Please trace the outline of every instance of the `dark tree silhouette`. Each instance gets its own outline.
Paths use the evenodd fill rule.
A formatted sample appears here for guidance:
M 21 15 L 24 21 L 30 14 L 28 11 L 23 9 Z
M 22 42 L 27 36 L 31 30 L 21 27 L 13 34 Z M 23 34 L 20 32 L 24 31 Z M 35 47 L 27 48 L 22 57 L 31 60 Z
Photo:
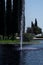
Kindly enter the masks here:
M 3 35 L 3 40 L 4 38 L 4 19 L 5 7 L 5 1 L 4 0 L 0 0 L 0 35 Z
M 24 1 L 22 0 L 13 0 L 13 6 L 10 6 L 12 5 L 11 0 L 6 0 L 6 11 L 5 8 L 5 0 L 0 0 L 0 35 L 3 35 L 3 38 L 4 40 L 4 36 L 8 36 L 8 40 L 9 39 L 9 35 L 13 34 L 11 35 L 13 36 L 12 39 L 14 39 L 14 35 L 17 33 L 21 34 L 20 33 L 20 31 L 21 27 L 20 29 L 21 25 L 21 20 L 22 12 L 24 12 L 24 8 L 23 7 L 24 5 Z M 23 25 L 24 25 L 23 27 L 23 31 L 25 29 L 25 25 L 24 26 L 25 23 L 25 15 L 23 14 L 24 15 L 23 19 L 24 17 L 23 21 Z M 13 7 L 13 10 L 12 8 Z
M 33 20 L 31 23 L 31 27 L 34 27 Z
M 35 17 L 35 25 L 37 28 L 37 19 Z
M 11 15 L 11 0 L 7 0 L 6 7 L 7 11 L 6 9 L 6 20 L 7 30 L 7 34 L 9 40 L 9 35 L 11 32 L 11 18 L 12 20 Z
M 13 39 L 14 37 L 15 32 L 16 33 L 20 33 L 20 28 L 21 24 L 20 26 L 21 22 L 20 24 L 22 12 L 22 7 L 23 3 L 22 5 L 22 0 L 13 0 L 13 17 L 12 21 L 13 19 L 12 24 L 12 29 Z

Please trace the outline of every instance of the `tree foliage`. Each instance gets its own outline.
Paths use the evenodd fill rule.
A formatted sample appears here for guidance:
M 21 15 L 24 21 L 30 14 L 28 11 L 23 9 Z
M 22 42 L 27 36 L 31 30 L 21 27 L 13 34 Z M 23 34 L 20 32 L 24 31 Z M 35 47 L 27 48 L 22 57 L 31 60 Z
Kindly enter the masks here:
M 32 40 L 33 36 L 32 34 L 28 33 L 24 33 L 23 36 L 23 41 L 27 41 L 25 42 Z
M 4 36 L 8 36 L 8 40 L 9 38 L 9 37 L 12 33 L 12 39 L 14 39 L 14 35 L 17 33 L 20 33 L 20 23 L 21 25 L 20 20 L 21 22 L 22 9 L 23 5 L 22 0 L 13 0 L 13 7 L 11 7 L 11 0 L 7 0 L 6 3 L 6 11 L 5 8 L 5 0 L 0 0 L 0 35 L 3 35 L 3 40 L 4 38 Z M 12 10 L 12 8 L 13 8 L 13 9 Z M 19 26 L 18 27 L 18 25 L 19 25 Z
M 27 29 L 27 33 L 38 34 L 42 33 L 42 29 L 39 27 L 38 27 L 37 23 L 37 19 L 35 17 L 35 23 L 34 25 L 32 20 L 31 25 L 31 29 L 29 26 Z
M 33 21 L 31 21 L 31 27 L 34 27 Z
M 37 19 L 35 17 L 35 25 L 37 28 Z

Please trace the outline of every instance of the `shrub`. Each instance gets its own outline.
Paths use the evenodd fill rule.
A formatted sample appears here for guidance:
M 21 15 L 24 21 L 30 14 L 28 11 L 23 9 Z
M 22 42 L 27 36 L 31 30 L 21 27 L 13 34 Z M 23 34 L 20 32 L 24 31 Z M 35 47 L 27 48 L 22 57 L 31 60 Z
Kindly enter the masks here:
M 23 41 L 28 41 L 32 40 L 33 36 L 32 34 L 28 33 L 24 33 L 23 36 Z

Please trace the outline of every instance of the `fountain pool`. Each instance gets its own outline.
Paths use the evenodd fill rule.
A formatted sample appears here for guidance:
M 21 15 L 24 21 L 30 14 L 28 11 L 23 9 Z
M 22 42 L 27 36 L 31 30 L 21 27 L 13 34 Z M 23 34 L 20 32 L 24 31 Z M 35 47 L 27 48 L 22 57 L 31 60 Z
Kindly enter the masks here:
M 20 64 L 18 65 L 43 65 L 43 40 L 40 40 L 40 43 L 37 44 L 27 45 L 22 46 L 22 51 L 19 47 L 18 51 L 20 52 Z

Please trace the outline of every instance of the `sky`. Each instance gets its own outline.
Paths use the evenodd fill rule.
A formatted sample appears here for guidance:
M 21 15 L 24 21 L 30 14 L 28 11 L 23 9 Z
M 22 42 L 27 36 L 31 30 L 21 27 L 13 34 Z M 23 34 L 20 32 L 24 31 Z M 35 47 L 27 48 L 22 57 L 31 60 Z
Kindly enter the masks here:
M 35 18 L 37 18 L 37 22 L 39 27 L 42 28 L 42 32 L 43 30 L 43 0 L 25 0 L 25 26 L 26 24 L 25 29 L 27 29 L 27 27 L 31 27 L 31 22 L 32 20 L 34 24 L 35 22 Z

